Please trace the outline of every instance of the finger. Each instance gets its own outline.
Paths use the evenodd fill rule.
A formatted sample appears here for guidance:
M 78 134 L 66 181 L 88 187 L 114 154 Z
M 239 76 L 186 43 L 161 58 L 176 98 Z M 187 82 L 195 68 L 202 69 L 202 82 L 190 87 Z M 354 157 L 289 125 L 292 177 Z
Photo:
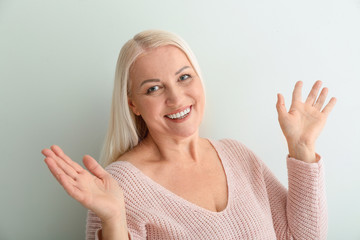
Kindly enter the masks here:
M 58 166 L 55 161 L 55 160 L 50 157 L 46 157 L 45 160 L 44 160 L 53 176 L 55 177 L 57 181 L 59 181 L 60 184 L 60 175 L 65 174 L 63 170 L 62 172 L 62 169 L 58 167 Z
M 320 95 L 317 100 L 314 106 L 316 109 L 320 111 L 323 106 L 324 103 L 326 99 L 328 92 L 328 88 L 323 88 L 320 94 Z
M 277 94 L 277 102 L 276 107 L 278 114 L 279 118 L 280 117 L 286 114 L 287 112 L 285 104 L 284 96 L 283 98 L 282 94 Z
M 316 99 L 320 88 L 322 84 L 323 83 L 319 80 L 315 82 L 305 102 L 306 103 L 311 105 L 312 107 L 314 104 Z
M 45 157 L 45 162 L 47 165 L 49 169 L 52 174 L 57 180 L 62 186 L 62 184 L 60 181 L 60 177 L 63 176 L 67 176 L 69 180 L 68 181 L 75 185 L 75 181 L 74 181 L 73 177 L 70 176 L 61 168 L 59 166 L 53 158 L 49 157 L 47 157 L 46 159 Z
M 61 185 L 62 185 L 64 189 L 69 195 L 75 199 L 75 200 L 80 201 L 83 199 L 83 195 L 81 190 L 76 187 L 74 180 L 65 175 L 60 175 L 59 181 Z
M 332 110 L 334 107 L 337 101 L 338 100 L 334 97 L 332 98 L 331 98 L 329 102 L 322 111 L 322 113 L 326 114 L 324 115 L 329 115 Z
M 44 149 L 40 152 L 46 157 L 52 157 L 52 158 L 56 156 L 54 152 L 50 149 Z
M 81 172 L 83 169 L 80 165 L 72 160 L 64 153 L 60 147 L 56 145 L 52 145 L 51 148 L 51 149 L 57 156 L 61 158 L 76 171 L 79 172 Z
M 52 174 L 56 179 L 63 187 L 66 192 L 77 200 L 79 200 L 81 196 L 80 195 L 81 191 L 76 187 L 76 183 L 72 178 L 68 176 L 60 169 L 52 158 L 48 157 L 44 160 L 50 170 Z
M 295 85 L 292 96 L 292 104 L 297 101 L 302 101 L 302 95 L 301 93 L 303 84 L 302 81 L 298 81 Z
M 83 162 L 86 168 L 93 174 L 97 177 L 101 179 L 102 179 L 109 174 L 98 164 L 98 163 L 95 159 L 88 155 L 85 155 L 83 158 Z
M 68 175 L 74 179 L 76 179 L 78 172 L 71 166 L 67 163 L 66 164 L 65 160 L 55 154 L 52 150 L 48 149 L 45 149 L 41 152 L 43 152 L 43 154 L 49 158 L 53 159 L 56 164 L 58 168 L 62 170 L 62 172 Z

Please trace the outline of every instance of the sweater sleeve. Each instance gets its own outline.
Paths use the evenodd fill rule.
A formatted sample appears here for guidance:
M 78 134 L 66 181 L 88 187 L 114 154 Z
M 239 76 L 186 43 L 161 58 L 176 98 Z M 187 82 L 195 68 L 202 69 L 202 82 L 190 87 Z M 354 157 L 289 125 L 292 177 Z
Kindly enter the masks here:
M 98 234 L 102 228 L 101 222 L 100 218 L 97 217 L 95 213 L 89 210 L 87 214 L 86 233 L 86 240 L 99 240 Z M 132 230 L 132 226 L 128 224 L 128 228 L 129 240 L 141 240 L 145 239 Z
M 146 239 L 146 231 L 144 228 L 144 222 L 142 217 L 127 203 L 132 196 L 131 195 L 133 188 L 131 184 L 133 182 L 133 178 L 129 174 L 119 163 L 114 162 L 105 168 L 106 171 L 111 174 L 113 178 L 117 181 L 124 192 L 127 223 L 129 238 L 131 240 L 142 240 Z M 98 236 L 99 232 L 102 228 L 101 221 L 99 217 L 97 217 L 95 213 L 89 210 L 87 215 L 86 230 L 86 240 L 99 240 Z
M 317 163 L 307 163 L 293 158 L 287 157 L 288 178 L 288 191 L 276 178 L 265 164 L 263 164 L 263 174 L 269 199 L 274 228 L 278 239 L 326 239 L 327 229 L 327 210 L 325 190 L 323 161 L 317 153 Z
M 97 217 L 95 213 L 89 210 L 88 211 L 87 215 L 86 230 L 86 240 L 98 240 L 98 232 L 102 227 L 100 218 Z

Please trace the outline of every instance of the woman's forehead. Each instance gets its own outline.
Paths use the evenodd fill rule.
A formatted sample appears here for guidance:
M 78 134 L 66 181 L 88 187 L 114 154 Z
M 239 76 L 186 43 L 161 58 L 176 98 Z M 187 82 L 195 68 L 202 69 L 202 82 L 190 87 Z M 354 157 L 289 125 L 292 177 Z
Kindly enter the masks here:
M 176 71 L 177 69 L 187 65 L 191 66 L 190 62 L 187 57 L 185 53 L 180 49 L 174 46 L 170 45 L 165 45 L 167 46 L 163 46 L 148 50 L 141 54 L 135 61 L 132 66 L 130 74 L 134 76 L 153 74 L 160 73 L 164 73 L 167 71 Z

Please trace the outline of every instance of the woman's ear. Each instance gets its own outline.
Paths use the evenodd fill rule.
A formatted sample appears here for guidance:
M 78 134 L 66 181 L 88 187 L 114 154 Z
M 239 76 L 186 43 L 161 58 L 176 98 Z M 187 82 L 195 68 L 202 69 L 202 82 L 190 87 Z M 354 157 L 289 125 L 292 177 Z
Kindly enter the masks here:
M 140 116 L 140 112 L 138 111 L 134 103 L 131 99 L 131 98 L 128 97 L 128 104 L 130 108 L 135 115 Z

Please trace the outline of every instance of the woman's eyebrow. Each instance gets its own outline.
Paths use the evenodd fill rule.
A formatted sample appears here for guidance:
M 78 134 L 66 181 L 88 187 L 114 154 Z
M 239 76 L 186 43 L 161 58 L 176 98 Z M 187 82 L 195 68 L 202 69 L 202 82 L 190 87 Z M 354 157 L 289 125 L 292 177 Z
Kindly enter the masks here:
M 181 72 L 185 69 L 190 68 L 190 66 L 185 66 L 183 67 L 176 72 L 175 75 L 179 74 Z
M 148 80 L 144 80 L 140 85 L 140 87 L 146 83 L 151 82 L 160 82 L 160 79 L 146 79 Z M 188 68 L 190 68 L 190 66 L 185 66 L 183 67 L 176 72 L 175 75 L 179 74 L 180 73 L 184 70 Z
M 148 80 L 144 80 L 140 85 L 140 87 L 146 83 L 151 82 L 160 82 L 160 79 L 146 79 Z

